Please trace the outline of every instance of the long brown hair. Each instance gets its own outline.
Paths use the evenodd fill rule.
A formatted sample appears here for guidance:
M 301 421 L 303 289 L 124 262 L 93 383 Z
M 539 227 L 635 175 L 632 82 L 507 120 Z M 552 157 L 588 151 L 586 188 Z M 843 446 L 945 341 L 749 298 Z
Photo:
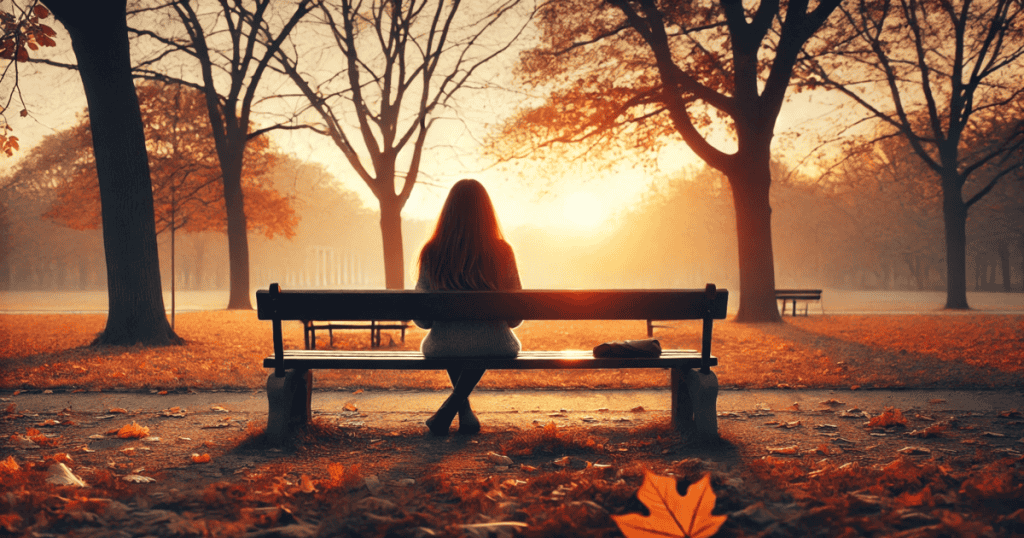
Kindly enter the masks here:
M 503 238 L 491 200 L 485 189 L 477 180 L 464 179 L 457 182 L 451 189 L 442 209 L 433 233 L 421 250 L 419 261 L 421 270 L 425 271 L 431 287 L 438 290 L 482 290 L 507 288 L 509 265 L 514 262 L 511 248 Z

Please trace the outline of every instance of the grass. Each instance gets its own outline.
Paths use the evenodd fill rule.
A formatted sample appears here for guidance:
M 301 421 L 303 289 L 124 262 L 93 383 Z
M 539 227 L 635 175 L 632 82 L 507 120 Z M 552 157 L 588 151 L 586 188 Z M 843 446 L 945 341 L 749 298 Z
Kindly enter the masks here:
M 723 387 L 753 388 L 788 387 L 828 388 L 959 387 L 990 388 L 1022 386 L 1024 357 L 1024 315 L 969 314 L 965 315 L 836 315 L 788 318 L 781 324 L 740 324 L 728 320 L 715 324 L 713 352 L 721 361 L 716 371 Z M 249 390 L 264 386 L 267 373 L 261 360 L 271 352 L 271 323 L 258 320 L 253 311 L 209 311 L 178 314 L 176 331 L 188 344 L 158 348 L 88 345 L 103 328 L 106 316 L 94 314 L 0 315 L 0 366 L 11 374 L 0 378 L 0 390 L 182 390 L 224 389 Z M 535 372 L 493 371 L 484 376 L 480 388 L 630 388 L 665 387 L 669 383 L 667 370 L 632 370 L 552 371 L 537 376 Z M 603 341 L 645 337 L 643 321 L 529 321 L 515 331 L 526 349 L 589 349 Z M 444 372 L 354 371 L 318 371 L 315 381 L 319 389 L 441 389 L 449 386 Z M 699 348 L 700 326 L 695 322 L 676 322 L 655 332 L 665 348 Z M 369 331 L 336 331 L 333 345 L 350 349 L 369 349 Z M 402 344 L 396 332 L 385 332 L 383 339 L 395 349 L 417 349 L 426 332 L 413 327 Z M 285 347 L 302 348 L 302 326 L 296 322 L 284 326 Z M 327 346 L 327 336 L 321 333 L 319 347 Z

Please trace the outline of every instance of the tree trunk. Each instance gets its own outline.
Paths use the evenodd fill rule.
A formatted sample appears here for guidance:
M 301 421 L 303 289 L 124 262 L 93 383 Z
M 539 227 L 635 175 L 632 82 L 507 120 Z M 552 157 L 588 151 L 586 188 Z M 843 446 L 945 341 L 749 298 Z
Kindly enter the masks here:
M 404 289 L 404 253 L 402 233 L 401 208 L 395 199 L 389 199 L 381 197 L 379 201 L 381 214 L 380 225 L 382 234 L 385 272 L 385 285 L 387 289 Z
M 1001 240 L 998 245 L 998 252 L 1000 260 L 1000 266 L 1002 274 L 1002 290 L 1005 292 L 1011 292 L 1012 290 L 1010 278 L 1010 258 L 1009 247 L 1007 243 Z
M 100 2 L 80 2 L 76 0 L 46 0 L 46 4 L 69 32 L 87 100 L 101 197 L 101 206 L 108 289 L 108 315 L 106 327 L 93 344 L 144 345 L 162 345 L 183 343 L 167 322 L 162 295 L 151 182 L 141 114 L 131 74 L 125 0 Z
M 771 231 L 771 210 L 769 198 L 771 178 L 767 156 L 763 163 L 738 170 L 728 176 L 732 190 L 736 217 L 740 278 L 740 299 L 736 322 L 781 322 L 775 294 L 775 275 Z
M 242 163 L 245 145 L 243 133 L 243 141 L 230 140 L 227 145 L 229 149 L 227 156 L 221 156 L 224 190 L 224 196 L 226 208 L 230 274 L 230 285 L 228 309 L 236 309 L 251 310 L 249 262 L 249 251 L 247 235 L 247 223 L 244 207 L 244 198 L 241 185 Z M 227 165 L 223 164 L 223 160 L 228 160 Z
M 966 226 L 967 208 L 962 199 L 960 188 L 954 186 L 954 181 L 943 178 L 943 209 L 946 251 L 946 265 L 947 299 L 944 309 L 964 310 L 969 309 L 966 296 Z

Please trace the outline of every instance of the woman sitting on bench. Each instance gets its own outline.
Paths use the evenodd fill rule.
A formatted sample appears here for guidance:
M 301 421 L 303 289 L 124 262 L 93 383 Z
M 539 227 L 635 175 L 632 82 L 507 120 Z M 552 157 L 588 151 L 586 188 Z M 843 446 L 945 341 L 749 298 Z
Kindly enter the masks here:
M 431 291 L 450 290 L 511 290 L 522 289 L 513 251 L 503 237 L 490 199 L 484 187 L 477 180 L 463 179 L 453 186 L 445 202 L 433 233 L 422 249 L 419 259 L 419 274 L 416 289 Z M 490 357 L 515 358 L 522 347 L 511 329 L 521 324 L 522 320 L 494 321 L 446 321 L 414 320 L 419 327 L 430 330 L 420 346 L 426 359 L 440 357 Z M 485 371 L 481 369 L 448 369 L 454 391 L 426 423 L 434 435 L 447 435 L 456 413 L 459 418 L 459 434 L 474 434 L 480 432 L 480 422 L 471 409 L 468 398 Z

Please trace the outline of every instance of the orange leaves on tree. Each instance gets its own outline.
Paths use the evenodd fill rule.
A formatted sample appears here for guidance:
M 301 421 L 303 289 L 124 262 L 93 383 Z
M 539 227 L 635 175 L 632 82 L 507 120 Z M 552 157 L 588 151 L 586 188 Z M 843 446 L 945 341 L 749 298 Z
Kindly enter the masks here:
M 146 82 L 138 84 L 137 91 L 145 130 L 151 175 L 157 234 L 167 230 L 179 230 L 190 233 L 227 230 L 222 173 L 206 108 L 205 95 L 195 90 L 157 82 Z M 37 154 L 34 149 L 24 167 L 43 176 L 56 185 L 56 198 L 44 216 L 76 230 L 97 229 L 101 223 L 99 184 L 92 147 L 90 122 L 86 120 L 43 141 Z M 267 178 L 277 159 L 266 137 L 256 137 L 247 143 L 243 164 L 242 182 L 248 229 L 263 233 L 268 239 L 278 235 L 292 236 L 298 221 L 290 198 L 275 190 Z M 57 153 L 45 146 L 57 146 Z
M 9 60 L 13 59 L 19 62 L 29 61 L 29 50 L 37 50 L 41 47 L 53 47 L 57 43 L 51 38 L 57 35 L 53 29 L 39 21 L 50 16 L 49 10 L 40 5 L 36 5 L 31 12 L 12 13 L 0 8 L 0 27 L 2 31 L 0 38 L 0 58 Z
M 627 538 L 668 537 L 704 538 L 714 536 L 727 517 L 710 515 L 717 499 L 710 486 L 710 474 L 706 474 L 698 481 L 690 485 L 685 496 L 680 496 L 676 489 L 676 479 L 669 477 L 663 477 L 646 471 L 644 482 L 637 494 L 638 498 L 650 510 L 650 515 L 646 517 L 638 514 L 615 515 L 611 516 L 620 529 Z

